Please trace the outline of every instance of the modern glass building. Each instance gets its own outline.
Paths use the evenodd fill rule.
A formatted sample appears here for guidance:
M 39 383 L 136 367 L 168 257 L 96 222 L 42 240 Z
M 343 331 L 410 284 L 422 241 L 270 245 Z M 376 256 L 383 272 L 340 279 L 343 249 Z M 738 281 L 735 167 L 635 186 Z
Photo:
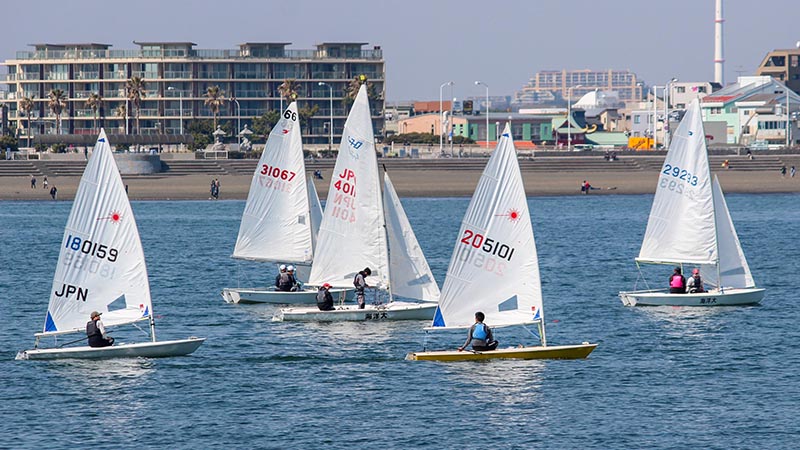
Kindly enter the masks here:
M 219 120 L 245 125 L 270 110 L 278 110 L 285 105 L 277 89 L 287 79 L 297 79 L 298 108 L 315 105 L 320 108 L 303 130 L 305 144 L 324 144 L 329 142 L 329 125 L 332 116 L 335 146 L 339 139 L 350 106 L 344 99 L 351 80 L 360 75 L 366 75 L 373 86 L 377 98 L 370 101 L 376 135 L 382 134 L 384 126 L 385 68 L 382 51 L 379 46 L 365 50 L 366 43 L 339 42 L 318 44 L 314 50 L 287 49 L 288 43 L 243 43 L 236 49 L 211 50 L 197 49 L 192 42 L 135 42 L 139 49 L 113 50 L 110 45 L 93 43 L 73 44 L 36 44 L 33 51 L 21 51 L 1 64 L 8 71 L 0 82 L 0 105 L 6 108 L 9 119 L 21 134 L 56 134 L 56 117 L 48 106 L 48 93 L 55 88 L 65 92 L 67 105 L 61 116 L 61 134 L 91 134 L 95 132 L 94 111 L 86 105 L 86 98 L 95 93 L 102 97 L 102 106 L 97 113 L 99 125 L 111 133 L 134 132 L 134 107 L 126 102 L 126 81 L 135 76 L 144 79 L 146 93 L 139 110 L 141 134 L 179 134 L 194 119 L 211 119 L 214 113 L 204 104 L 208 87 L 219 86 L 228 100 L 220 110 Z M 19 110 L 22 98 L 31 98 L 34 102 L 29 130 L 27 114 Z
M 641 100 L 643 91 L 636 74 L 627 70 L 596 70 L 585 69 L 581 70 L 547 70 L 537 72 L 521 90 L 515 93 L 511 106 L 520 107 L 542 105 L 562 104 L 570 95 L 573 100 L 578 99 L 586 93 L 597 90 L 604 91 L 616 91 L 620 101 Z M 571 88 L 572 92 L 568 92 Z

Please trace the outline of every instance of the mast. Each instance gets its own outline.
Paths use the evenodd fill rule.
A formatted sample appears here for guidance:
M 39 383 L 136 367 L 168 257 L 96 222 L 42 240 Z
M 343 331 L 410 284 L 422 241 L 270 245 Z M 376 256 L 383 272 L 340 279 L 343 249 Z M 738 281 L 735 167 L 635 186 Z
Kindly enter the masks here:
M 379 187 L 379 195 L 381 199 L 380 203 L 382 207 L 383 215 L 383 243 L 386 255 L 386 266 L 387 274 L 386 278 L 388 284 L 387 289 L 389 298 L 389 302 L 393 302 L 393 298 L 391 286 L 391 265 L 390 260 L 391 256 L 388 241 L 388 228 L 386 219 L 385 192 L 381 191 Z M 387 171 L 385 164 L 382 164 L 385 175 Z

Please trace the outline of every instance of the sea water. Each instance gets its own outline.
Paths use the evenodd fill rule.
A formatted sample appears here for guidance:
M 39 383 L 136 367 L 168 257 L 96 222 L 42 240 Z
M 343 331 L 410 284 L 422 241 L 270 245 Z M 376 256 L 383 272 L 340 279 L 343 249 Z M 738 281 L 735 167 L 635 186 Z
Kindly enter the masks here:
M 616 292 L 633 288 L 638 275 L 633 258 L 637 255 L 653 196 L 578 196 L 529 199 L 540 260 L 548 338 L 550 344 L 600 343 L 588 359 L 571 361 L 498 361 L 457 363 L 405 362 L 406 353 L 424 348 L 424 322 L 305 324 L 272 322 L 273 307 L 224 304 L 219 292 L 224 287 L 265 283 L 274 278 L 273 268 L 230 260 L 244 202 L 133 202 L 149 270 L 159 340 L 203 336 L 209 340 L 190 357 L 162 359 L 39 362 L 13 360 L 17 351 L 33 346 L 33 333 L 41 331 L 70 202 L 0 202 L 0 227 L 2 234 L 0 284 L 0 448 L 514 448 L 787 448 L 796 446 L 800 380 L 798 289 L 800 218 L 798 195 L 728 195 L 729 207 L 756 282 L 768 292 L 761 306 L 720 308 L 631 308 L 622 306 Z M 468 199 L 403 199 L 404 206 L 436 278 L 441 286 Z M 525 329 L 500 329 L 495 332 L 502 345 L 537 342 Z M 428 348 L 454 348 L 466 337 L 461 332 L 429 335 Z M 142 341 L 144 333 L 114 330 L 112 335 Z M 664 265 L 662 277 L 665 284 L 672 267 Z

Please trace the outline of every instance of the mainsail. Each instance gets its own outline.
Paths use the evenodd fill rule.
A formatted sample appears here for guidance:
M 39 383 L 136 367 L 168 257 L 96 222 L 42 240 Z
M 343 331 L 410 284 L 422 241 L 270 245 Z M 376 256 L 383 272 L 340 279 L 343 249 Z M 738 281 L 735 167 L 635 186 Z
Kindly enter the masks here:
M 716 264 L 719 258 L 714 212 L 711 175 L 708 161 L 702 117 L 698 100 L 693 100 L 675 132 L 661 171 L 643 242 L 637 261 L 656 263 Z
M 373 274 L 367 281 L 370 286 L 388 286 L 388 259 L 386 235 L 372 125 L 366 89 L 362 84 L 346 121 L 319 232 L 309 284 L 320 285 L 327 282 L 334 287 L 352 288 L 354 274 L 368 266 Z
M 323 210 L 312 178 L 307 178 L 307 183 L 308 199 L 310 211 L 311 230 L 312 242 L 312 248 L 316 248 L 316 241 L 323 216 Z
M 480 311 L 485 314 L 487 325 L 499 326 L 529 323 L 543 319 L 541 287 L 537 254 L 527 201 L 510 128 L 508 123 L 483 172 L 461 225 L 442 291 L 440 304 L 433 321 L 433 327 L 467 327 L 474 323 L 474 313 Z
M 84 330 L 92 310 L 102 312 L 105 326 L 125 324 L 150 317 L 152 310 L 150 291 L 144 256 L 136 222 L 105 132 L 101 130 L 96 144 L 80 181 L 71 212 L 67 222 L 53 283 L 43 334 L 57 334 Z
M 392 296 L 404 298 L 435 302 L 439 300 L 440 294 L 439 288 L 434 279 L 426 259 L 421 249 L 395 190 L 387 173 L 384 173 L 384 209 L 386 220 L 389 247 L 390 287 Z
M 253 177 L 241 222 L 233 257 L 248 260 L 310 264 L 313 257 L 313 238 L 300 128 L 296 102 L 292 102 L 272 130 Z

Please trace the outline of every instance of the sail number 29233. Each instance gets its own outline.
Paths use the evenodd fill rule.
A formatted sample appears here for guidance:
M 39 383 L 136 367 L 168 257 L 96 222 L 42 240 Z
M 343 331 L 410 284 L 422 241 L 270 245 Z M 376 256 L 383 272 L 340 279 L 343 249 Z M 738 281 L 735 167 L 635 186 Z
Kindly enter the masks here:
M 461 242 L 462 243 L 480 250 L 488 254 L 510 261 L 513 255 L 515 249 L 512 247 L 490 238 L 485 238 L 482 234 L 476 233 L 469 229 L 465 229 Z
M 663 169 L 662 174 L 668 175 L 680 180 L 684 181 L 688 184 L 692 186 L 697 186 L 698 182 L 698 177 L 693 175 L 688 171 L 677 166 L 673 166 L 670 164 L 665 164 Z

